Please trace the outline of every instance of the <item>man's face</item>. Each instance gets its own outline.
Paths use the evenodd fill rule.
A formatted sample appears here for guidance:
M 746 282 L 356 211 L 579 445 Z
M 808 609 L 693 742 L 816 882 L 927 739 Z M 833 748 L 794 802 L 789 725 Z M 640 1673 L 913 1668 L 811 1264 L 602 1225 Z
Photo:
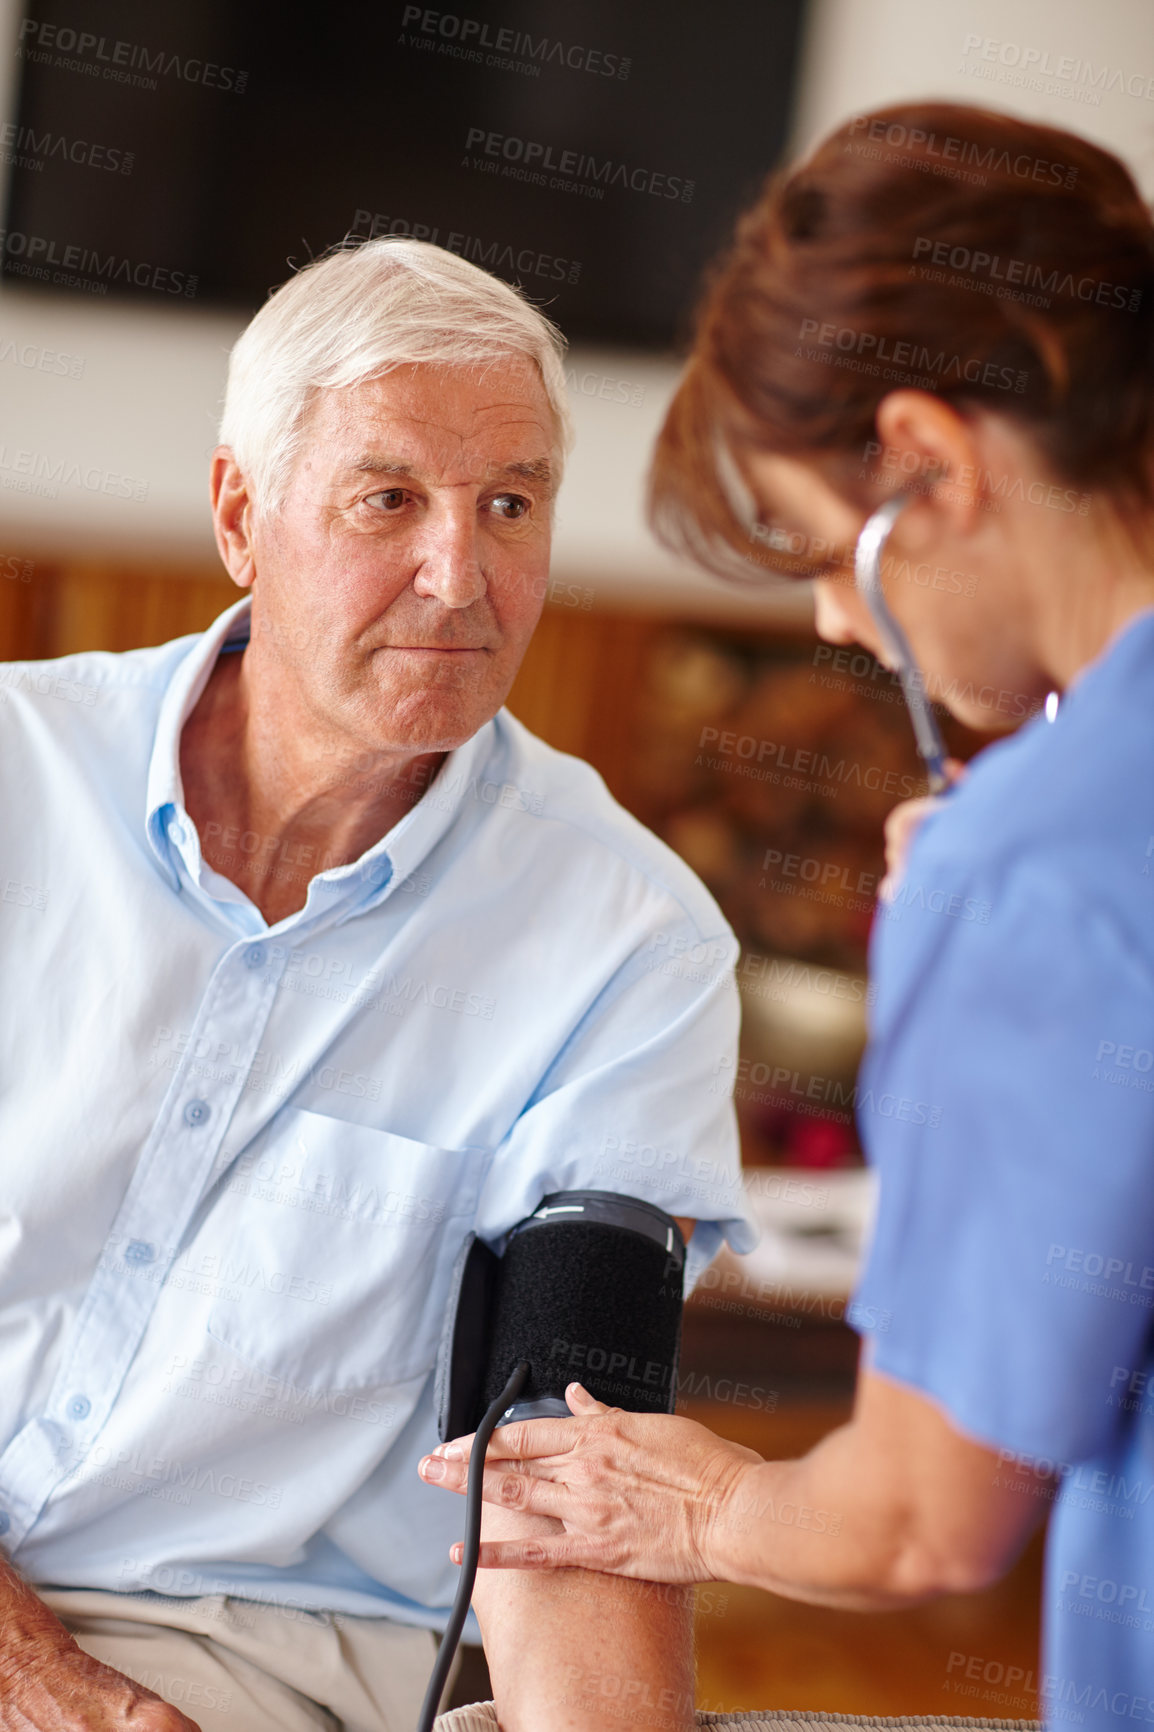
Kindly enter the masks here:
M 504 702 L 543 606 L 549 561 L 554 425 L 539 371 L 527 357 L 516 357 L 479 369 L 410 364 L 362 385 L 318 392 L 306 416 L 300 448 L 282 510 L 252 513 L 254 674 L 271 660 L 280 683 L 287 676 L 305 721 L 314 717 L 319 733 L 344 732 L 369 751 L 447 751 L 466 741 Z

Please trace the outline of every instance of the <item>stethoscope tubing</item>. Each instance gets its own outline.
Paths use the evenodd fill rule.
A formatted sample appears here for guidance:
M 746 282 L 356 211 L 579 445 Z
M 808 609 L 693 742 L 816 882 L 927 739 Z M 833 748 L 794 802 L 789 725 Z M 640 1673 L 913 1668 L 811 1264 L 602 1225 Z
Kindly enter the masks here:
M 881 559 L 885 544 L 900 512 L 910 500 L 909 494 L 898 494 L 888 500 L 868 518 L 857 539 L 855 551 L 855 585 L 866 602 L 885 647 L 897 670 L 913 727 L 918 751 L 925 765 L 931 794 L 941 794 L 950 784 L 946 769 L 947 751 L 926 693 L 924 677 L 914 658 L 905 634 L 888 607 L 881 585 Z

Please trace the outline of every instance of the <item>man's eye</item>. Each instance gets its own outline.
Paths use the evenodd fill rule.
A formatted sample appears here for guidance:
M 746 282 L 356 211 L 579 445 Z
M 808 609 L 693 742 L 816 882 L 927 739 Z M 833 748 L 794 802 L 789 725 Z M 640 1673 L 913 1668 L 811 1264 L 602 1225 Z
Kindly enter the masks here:
M 394 488 L 367 496 L 366 503 L 382 502 L 381 508 L 387 512 L 399 510 L 404 503 L 406 496 L 405 490 L 400 488 Z
M 496 497 L 493 502 L 493 507 L 499 516 L 512 521 L 519 519 L 529 511 L 529 501 L 521 496 L 515 495 L 502 495 Z

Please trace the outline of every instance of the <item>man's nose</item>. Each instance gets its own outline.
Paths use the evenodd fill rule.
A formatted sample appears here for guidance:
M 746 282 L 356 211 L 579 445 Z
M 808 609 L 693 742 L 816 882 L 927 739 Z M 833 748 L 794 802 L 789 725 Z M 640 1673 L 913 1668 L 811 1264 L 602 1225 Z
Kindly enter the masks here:
M 471 504 L 461 509 L 450 507 L 437 514 L 424 526 L 417 552 L 417 569 L 414 576 L 414 589 L 418 595 L 439 600 L 444 606 L 456 609 L 467 608 L 484 596 L 487 589 L 487 581 L 480 562 L 475 511 Z

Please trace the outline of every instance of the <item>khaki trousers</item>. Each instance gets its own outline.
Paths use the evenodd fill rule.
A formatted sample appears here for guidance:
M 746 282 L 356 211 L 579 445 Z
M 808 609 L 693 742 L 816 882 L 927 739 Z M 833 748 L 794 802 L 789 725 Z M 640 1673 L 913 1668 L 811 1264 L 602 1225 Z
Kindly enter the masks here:
M 71 1589 L 36 1588 L 37 1595 L 56 1613 L 85 1652 L 136 1680 L 176 1706 L 206 1732 L 413 1732 L 437 1650 L 432 1633 L 378 1618 L 281 1608 L 223 1595 L 189 1598 Z

